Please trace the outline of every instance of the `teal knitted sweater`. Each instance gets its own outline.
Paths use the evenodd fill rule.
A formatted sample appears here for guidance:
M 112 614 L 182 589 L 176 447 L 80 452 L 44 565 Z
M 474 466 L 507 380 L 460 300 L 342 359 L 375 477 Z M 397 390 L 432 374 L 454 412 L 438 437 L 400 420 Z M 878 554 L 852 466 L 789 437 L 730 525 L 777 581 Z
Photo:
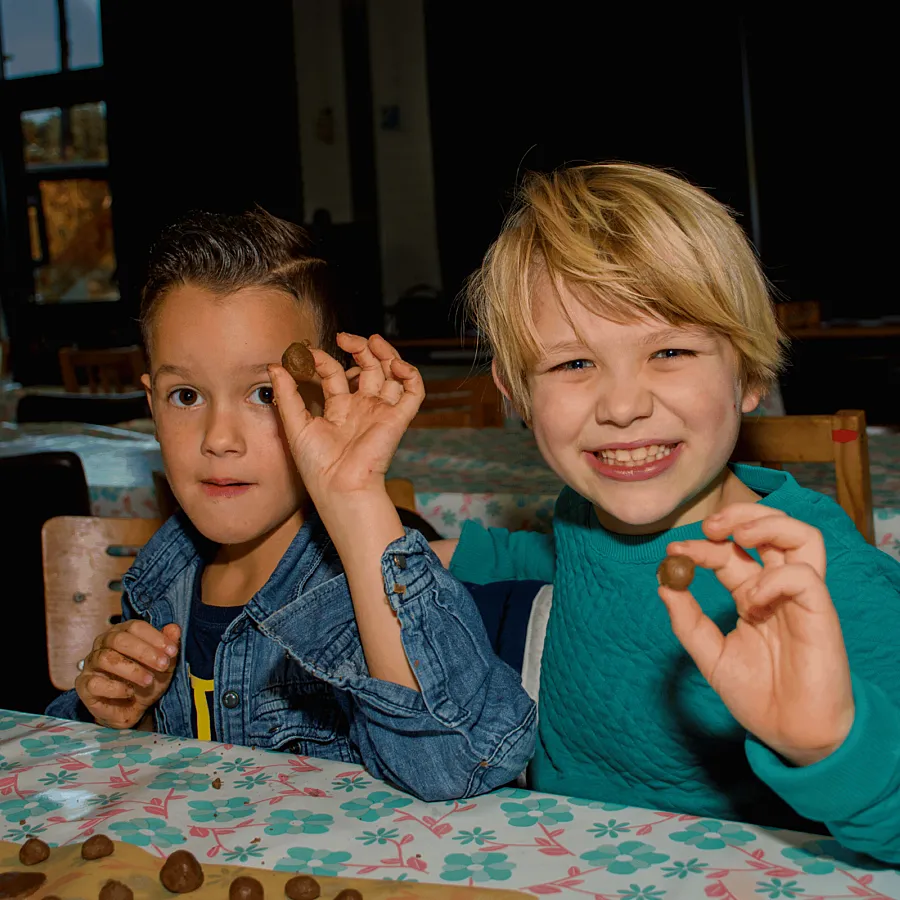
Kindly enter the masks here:
M 489 529 L 467 522 L 450 568 L 460 580 L 479 584 L 514 579 L 539 579 L 555 585 L 541 666 L 538 743 L 530 774 L 533 787 L 546 792 L 804 830 L 828 830 L 846 845 L 891 863 L 900 860 L 900 563 L 865 542 L 836 502 L 799 486 L 788 473 L 749 466 L 735 466 L 735 473 L 769 505 L 817 527 L 823 533 L 828 556 L 826 581 L 841 619 L 853 680 L 857 716 L 847 741 L 829 758 L 806 768 L 792 767 L 742 729 L 702 676 L 672 633 L 667 613 L 658 596 L 655 572 L 669 541 L 702 538 L 699 522 L 647 537 L 609 533 L 600 525 L 590 503 L 566 487 L 557 501 L 552 535 Z M 727 633 L 737 622 L 733 600 L 710 571 L 698 570 L 691 589 L 706 613 Z

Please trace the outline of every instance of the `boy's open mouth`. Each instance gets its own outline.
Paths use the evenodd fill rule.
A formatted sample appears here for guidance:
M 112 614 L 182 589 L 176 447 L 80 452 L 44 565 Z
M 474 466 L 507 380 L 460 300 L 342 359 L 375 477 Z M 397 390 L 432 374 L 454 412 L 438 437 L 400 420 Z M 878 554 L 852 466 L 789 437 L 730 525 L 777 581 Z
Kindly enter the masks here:
M 625 468 L 632 468 L 636 466 L 645 466 L 663 459 L 668 456 L 678 447 L 680 442 L 671 443 L 656 443 L 628 448 L 604 448 L 594 452 L 594 456 L 605 464 Z

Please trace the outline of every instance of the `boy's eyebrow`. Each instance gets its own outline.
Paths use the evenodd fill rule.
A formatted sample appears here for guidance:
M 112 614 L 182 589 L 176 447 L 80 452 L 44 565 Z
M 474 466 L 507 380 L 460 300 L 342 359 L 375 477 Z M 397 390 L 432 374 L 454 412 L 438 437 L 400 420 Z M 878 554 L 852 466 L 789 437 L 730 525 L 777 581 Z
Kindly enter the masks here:
M 660 343 L 676 342 L 687 337 L 695 339 L 707 339 L 712 337 L 712 333 L 706 329 L 699 326 L 686 326 L 661 329 L 647 334 L 640 338 L 638 343 L 643 346 Z
M 190 370 L 186 368 L 170 364 L 163 364 L 158 367 L 153 374 L 153 383 L 162 375 L 174 375 L 182 378 L 189 379 L 192 374 Z M 267 374 L 267 367 L 272 363 L 259 363 L 241 367 L 241 370 L 253 375 L 260 374 Z

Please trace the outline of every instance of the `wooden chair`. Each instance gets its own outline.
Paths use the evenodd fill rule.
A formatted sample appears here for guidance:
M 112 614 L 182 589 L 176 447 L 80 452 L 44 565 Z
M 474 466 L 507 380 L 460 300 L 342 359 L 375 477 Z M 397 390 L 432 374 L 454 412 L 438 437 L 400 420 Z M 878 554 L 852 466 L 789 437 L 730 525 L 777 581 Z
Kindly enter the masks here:
M 101 518 L 88 516 L 64 516 L 48 519 L 42 530 L 46 628 L 49 671 L 52 683 L 59 691 L 72 688 L 85 656 L 90 652 L 94 638 L 121 617 L 121 578 L 130 566 L 138 551 L 162 524 L 158 519 Z
M 457 379 L 430 380 L 425 382 L 426 396 L 418 413 L 409 427 L 503 427 L 504 421 L 502 398 L 492 379 L 488 374 Z
M 140 379 L 146 368 L 143 353 L 139 346 L 134 345 L 119 348 L 88 350 L 81 350 L 71 347 L 64 347 L 59 350 L 59 361 L 63 383 L 66 391 L 74 393 L 81 391 L 83 382 L 79 380 L 79 372 L 85 373 L 87 379 L 86 384 L 90 393 L 120 393 L 142 389 Z
M 780 417 L 759 416 L 744 418 L 732 462 L 758 462 L 768 465 L 786 463 L 827 462 L 835 465 L 838 502 L 868 542 L 874 543 L 874 526 L 865 413 L 860 410 L 842 410 L 833 415 L 792 415 Z

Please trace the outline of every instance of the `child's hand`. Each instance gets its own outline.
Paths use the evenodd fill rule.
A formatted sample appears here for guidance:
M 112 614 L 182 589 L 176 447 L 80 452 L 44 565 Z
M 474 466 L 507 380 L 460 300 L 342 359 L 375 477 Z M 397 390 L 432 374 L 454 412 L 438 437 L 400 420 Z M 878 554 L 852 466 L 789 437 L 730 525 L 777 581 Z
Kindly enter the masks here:
M 825 584 L 826 553 L 820 531 L 773 509 L 753 503 L 735 503 L 705 520 L 702 527 L 708 539 L 669 544 L 668 553 L 687 555 L 699 565 L 713 570 L 721 583 L 732 593 L 740 617 L 736 628 L 726 635 L 707 617 L 689 591 L 677 591 L 661 586 L 658 591 L 670 614 L 673 630 L 700 670 L 742 726 L 793 764 L 803 766 L 819 761 L 837 749 L 849 733 L 855 715 L 848 661 L 837 614 Z M 759 565 L 742 548 L 756 548 L 764 565 Z
M 168 624 L 160 632 L 143 620 L 131 620 L 117 624 L 96 638 L 92 650 L 85 659 L 83 670 L 74 683 L 76 692 L 98 724 L 117 729 L 136 727 L 147 712 L 162 696 L 168 688 L 176 668 L 180 630 L 178 625 Z
M 357 390 L 351 393 L 347 375 L 339 363 L 322 350 L 312 349 L 325 400 L 324 415 L 316 418 L 308 412 L 292 378 L 280 365 L 269 366 L 277 403 L 291 451 L 306 488 L 317 505 L 333 494 L 362 494 L 374 488 L 383 491 L 384 478 L 400 440 L 424 398 L 424 387 L 418 369 L 403 361 L 387 341 L 376 335 L 367 340 L 357 335 L 341 334 L 337 338 L 341 348 L 352 354 L 359 371 Z

